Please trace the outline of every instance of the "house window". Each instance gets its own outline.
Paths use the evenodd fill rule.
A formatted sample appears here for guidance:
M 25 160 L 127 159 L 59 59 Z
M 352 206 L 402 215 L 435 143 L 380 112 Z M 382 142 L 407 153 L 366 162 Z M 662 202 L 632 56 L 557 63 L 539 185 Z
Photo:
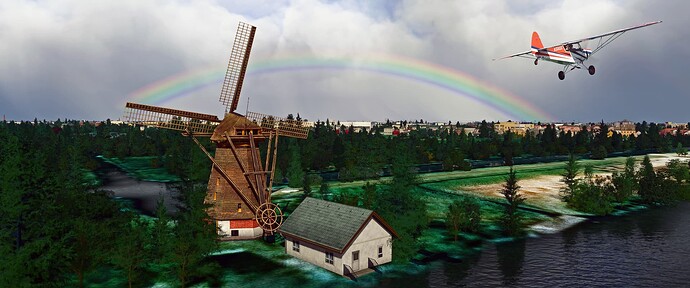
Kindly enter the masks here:
M 293 241 L 293 245 L 292 247 L 293 251 L 298 252 L 300 252 L 300 245 L 298 241 Z
M 383 246 L 378 246 L 378 258 L 382 258 L 383 256 Z
M 237 211 L 238 213 L 242 212 L 242 207 L 241 203 L 238 203 L 237 207 Z
M 325 262 L 332 265 L 334 264 L 333 255 L 333 253 L 329 252 L 325 252 Z
M 231 230 L 231 235 L 229 236 L 234 237 L 239 236 L 239 230 Z

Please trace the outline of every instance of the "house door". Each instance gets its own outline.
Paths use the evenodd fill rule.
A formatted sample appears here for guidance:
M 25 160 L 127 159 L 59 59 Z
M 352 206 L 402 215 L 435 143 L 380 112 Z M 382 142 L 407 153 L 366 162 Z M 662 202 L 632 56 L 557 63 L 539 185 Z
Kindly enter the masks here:
M 359 266 L 359 251 L 353 251 L 352 254 L 352 268 L 354 271 L 358 271 L 360 269 Z

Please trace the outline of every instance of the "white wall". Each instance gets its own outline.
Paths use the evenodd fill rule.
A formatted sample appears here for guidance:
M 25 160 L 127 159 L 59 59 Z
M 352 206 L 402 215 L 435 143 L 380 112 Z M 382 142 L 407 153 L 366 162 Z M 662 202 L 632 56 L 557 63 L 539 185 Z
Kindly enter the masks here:
M 361 270 L 369 267 L 368 259 L 371 258 L 375 260 L 379 265 L 391 262 L 392 258 L 392 246 L 391 242 L 392 238 L 391 234 L 382 227 L 377 221 L 372 218 L 366 225 L 360 234 L 349 248 L 344 252 L 342 259 L 343 263 L 352 267 L 352 251 L 359 251 L 359 269 Z M 378 255 L 378 247 L 382 245 L 383 251 L 383 257 L 379 258 Z
M 217 221 L 217 225 L 219 229 L 218 234 L 226 240 L 232 240 L 251 239 L 258 238 L 263 236 L 263 231 L 261 227 L 249 228 L 235 228 L 231 229 L 229 221 Z M 238 230 L 240 236 L 231 236 L 231 230 Z
M 338 274 L 343 275 L 342 254 L 334 253 L 334 258 L 333 256 L 334 263 L 330 264 L 325 262 L 325 249 L 306 243 L 303 241 L 299 241 L 300 248 L 300 252 L 293 251 L 293 238 L 286 237 L 285 247 L 286 249 L 286 254 L 287 254 L 311 263 L 318 266 L 330 271 Z

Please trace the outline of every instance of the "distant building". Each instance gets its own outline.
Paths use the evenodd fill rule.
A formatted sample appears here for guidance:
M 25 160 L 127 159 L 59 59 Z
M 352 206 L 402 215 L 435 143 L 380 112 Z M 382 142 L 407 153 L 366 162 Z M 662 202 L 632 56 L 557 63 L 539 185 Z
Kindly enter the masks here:
M 455 128 L 455 133 L 459 135 L 460 133 L 464 133 L 467 135 L 475 135 L 475 136 L 479 134 L 478 128 L 466 127 Z
M 285 238 L 285 250 L 287 254 L 306 261 L 340 275 L 352 277 L 392 260 L 392 239 L 398 235 L 378 214 L 370 210 L 312 198 L 306 198 L 290 215 L 279 229 L 279 233 Z
M 381 134 L 385 136 L 397 136 L 401 134 L 401 131 L 398 127 L 394 126 L 392 127 L 387 127 L 383 128 L 383 130 Z
M 628 137 L 630 136 L 637 137 L 635 125 L 633 122 L 626 120 L 622 120 L 624 121 L 617 122 L 612 125 L 613 130 L 618 133 L 622 135 L 624 137 Z
M 688 135 L 688 133 L 690 130 L 681 129 L 677 128 L 665 128 L 659 131 L 659 135 L 664 136 L 670 135 L 675 136 L 679 135 Z
M 566 134 L 570 134 L 573 136 L 580 132 L 582 130 L 582 126 L 578 125 L 564 125 L 566 124 L 558 126 L 558 129 L 562 131 Z
M 502 134 L 508 131 L 510 131 L 515 134 L 524 136 L 528 131 L 534 129 L 534 123 L 528 122 L 515 122 L 509 121 L 507 122 L 499 122 L 494 124 L 494 129 L 498 134 Z
M 360 121 L 341 121 L 339 122 L 341 126 L 337 128 L 339 128 L 344 126 L 346 130 L 352 127 L 354 132 L 358 133 L 364 130 L 369 131 L 371 130 L 372 126 L 372 122 Z
M 684 130 L 687 128 L 690 128 L 690 127 L 687 127 L 687 124 L 685 123 L 679 123 L 669 122 L 665 122 L 665 127 L 668 128 L 679 128 Z

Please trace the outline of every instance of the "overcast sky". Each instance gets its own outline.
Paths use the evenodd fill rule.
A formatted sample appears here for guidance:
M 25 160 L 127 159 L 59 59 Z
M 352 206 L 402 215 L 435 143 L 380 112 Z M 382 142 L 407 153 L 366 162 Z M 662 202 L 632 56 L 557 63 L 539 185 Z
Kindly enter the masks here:
M 0 113 L 11 119 L 119 119 L 126 101 L 130 101 L 137 90 L 167 78 L 205 68 L 226 66 L 238 22 L 244 21 L 258 27 L 249 63 L 265 63 L 298 55 L 306 59 L 338 58 L 355 63 L 377 59 L 375 55 L 406 58 L 441 66 L 480 80 L 487 86 L 496 87 L 547 113 L 552 118 L 535 120 L 580 121 L 690 121 L 690 16 L 690 1 L 678 0 L 508 1 L 458 1 L 414 0 L 404 1 L 302 0 L 292 1 L 258 0 L 249 1 L 131 0 L 108 1 L 70 0 L 35 1 L 1 0 L 0 5 Z M 250 74 L 245 82 L 238 111 L 244 112 L 250 97 L 249 110 L 282 116 L 298 113 L 309 120 L 326 119 L 350 120 L 421 119 L 429 121 L 520 120 L 518 114 L 496 109 L 464 94 L 411 78 L 359 69 L 289 69 L 278 73 Z M 538 31 L 545 45 L 555 44 L 656 20 L 664 20 L 661 24 L 629 32 L 595 55 L 589 62 L 598 68 L 595 77 L 579 70 L 569 73 L 564 81 L 557 80 L 559 65 L 543 62 L 536 66 L 528 59 L 491 60 L 497 57 L 528 50 L 532 31 Z M 219 115 L 224 111 L 218 100 L 221 84 L 215 83 L 205 88 L 162 103 L 144 103 Z

